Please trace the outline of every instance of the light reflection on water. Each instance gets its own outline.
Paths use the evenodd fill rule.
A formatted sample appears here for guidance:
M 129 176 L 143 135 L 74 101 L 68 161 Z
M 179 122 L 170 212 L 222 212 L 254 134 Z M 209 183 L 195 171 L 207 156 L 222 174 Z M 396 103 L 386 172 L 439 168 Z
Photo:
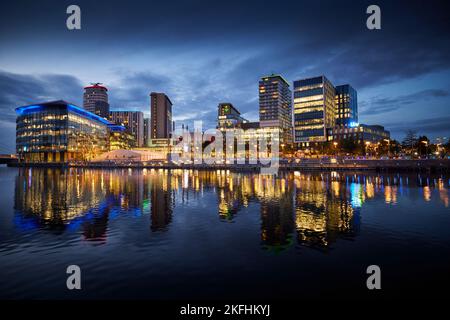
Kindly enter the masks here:
M 277 176 L 233 173 L 228 171 L 215 171 L 134 169 L 101 170 L 69 169 L 33 169 L 2 170 L 0 175 L 12 176 L 10 188 L 14 191 L 11 225 L 4 223 L 0 237 L 0 266 L 15 266 L 22 262 L 21 268 L 27 268 L 23 261 L 30 263 L 25 254 L 34 256 L 52 269 L 52 256 L 62 263 L 67 260 L 67 251 L 79 250 L 75 254 L 84 264 L 108 274 L 107 268 L 91 257 L 104 254 L 109 261 L 118 261 L 129 269 L 127 262 L 140 261 L 132 267 L 142 273 L 148 264 L 155 264 L 154 269 L 146 275 L 152 277 L 175 267 L 168 264 L 179 256 L 180 269 L 173 270 L 201 275 L 218 266 L 214 263 L 243 265 L 245 259 L 245 268 L 264 274 L 256 260 L 266 261 L 268 269 L 277 256 L 294 265 L 305 262 L 299 253 L 318 252 L 321 256 L 325 253 L 334 261 L 341 259 L 333 250 L 340 241 L 350 240 L 355 245 L 346 250 L 359 250 L 358 237 L 363 246 L 369 233 L 373 233 L 388 245 L 397 246 L 414 235 L 428 248 L 430 242 L 449 248 L 449 237 L 432 231 L 434 224 L 449 223 L 449 179 L 445 176 L 351 173 L 332 172 L 322 173 L 281 173 Z M 390 214 L 380 223 L 381 212 L 378 216 L 372 212 L 395 209 L 404 214 L 410 213 L 411 207 L 417 210 L 417 218 L 400 222 Z M 15 287 L 12 297 L 27 296 L 25 288 L 17 288 L 12 281 L 6 288 Z M 431 204 L 439 220 L 424 215 L 426 202 Z M 313 265 L 321 258 L 315 256 L 307 262 Z M 24 280 L 11 271 L 12 278 L 20 282 Z M 9 219 L 8 211 L 4 211 L 1 222 Z M 251 278 L 251 274 L 242 271 L 239 276 Z M 56 289 L 49 289 L 43 296 L 52 295 Z M 192 253 L 183 261 L 184 251 Z M 132 283 L 134 278 L 130 275 L 124 279 Z M 182 296 L 184 291 L 179 289 L 175 297 Z M 255 257 L 255 262 L 249 262 L 246 257 Z M 206 255 L 201 257 L 196 255 L 199 250 Z M 108 296 L 114 291 L 105 291 L 103 295 Z M 189 281 L 186 274 L 180 281 Z M 223 277 L 231 276 L 224 272 Z M 117 275 L 112 271 L 109 276 Z

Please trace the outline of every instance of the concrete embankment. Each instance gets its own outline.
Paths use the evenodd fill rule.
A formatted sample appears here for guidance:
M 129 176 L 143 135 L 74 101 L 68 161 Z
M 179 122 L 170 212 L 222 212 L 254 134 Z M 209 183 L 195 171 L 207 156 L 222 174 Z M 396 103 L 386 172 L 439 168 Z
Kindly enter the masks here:
M 385 171 L 399 171 L 446 172 L 450 171 L 450 159 L 396 160 L 364 160 L 344 159 L 332 162 L 328 160 L 324 161 L 319 159 L 303 159 L 299 162 L 283 163 L 279 163 L 279 170 L 296 171 L 294 170 L 307 171 L 365 171 L 367 170 L 380 172 Z M 8 164 L 9 166 L 24 167 L 69 168 L 67 167 L 88 168 L 110 169 L 121 168 L 138 168 L 161 169 L 183 169 L 206 170 L 222 170 L 239 171 L 260 172 L 261 165 L 236 165 L 198 165 L 192 164 L 180 165 L 166 164 L 144 163 L 91 163 L 90 162 L 73 164 L 61 163 L 14 163 Z

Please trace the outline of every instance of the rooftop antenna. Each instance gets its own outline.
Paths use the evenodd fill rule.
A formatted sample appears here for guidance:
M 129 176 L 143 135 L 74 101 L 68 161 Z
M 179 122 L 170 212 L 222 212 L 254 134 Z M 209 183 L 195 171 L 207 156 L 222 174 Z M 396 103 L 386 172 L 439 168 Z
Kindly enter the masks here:
M 102 84 L 104 84 L 99 82 L 93 83 L 91 82 L 90 84 L 93 86 L 98 86 Z

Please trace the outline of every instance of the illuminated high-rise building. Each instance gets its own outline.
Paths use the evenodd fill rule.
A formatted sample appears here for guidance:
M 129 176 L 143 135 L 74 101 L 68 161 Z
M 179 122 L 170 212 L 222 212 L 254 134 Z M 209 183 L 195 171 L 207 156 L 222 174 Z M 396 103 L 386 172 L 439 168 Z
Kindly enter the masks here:
M 144 144 L 144 117 L 143 112 L 139 111 L 111 111 L 109 115 L 110 121 L 114 123 L 119 125 L 123 125 L 135 138 L 135 142 L 134 147 L 142 147 Z
M 358 123 L 358 112 L 357 93 L 355 89 L 348 84 L 336 86 L 336 95 L 335 99 L 336 109 L 336 125 L 346 127 L 356 127 Z
M 172 103 L 168 96 L 164 93 L 160 93 L 152 92 L 150 95 L 151 129 L 150 127 L 151 133 L 150 135 L 151 139 L 170 139 L 172 132 Z
M 260 128 L 280 128 L 280 144 L 288 144 L 292 143 L 292 93 L 289 87 L 289 83 L 280 75 L 273 75 L 262 77 L 259 82 L 259 108 Z
M 108 100 L 107 88 L 99 83 L 96 83 L 91 85 L 84 88 L 83 101 L 83 108 L 88 111 L 92 113 L 96 114 L 104 118 L 108 118 L 109 114 L 109 110 L 110 108 Z
M 336 98 L 335 89 L 329 80 L 324 76 L 316 77 L 294 81 L 294 141 L 297 143 L 308 144 L 312 142 L 323 142 L 327 141 L 327 128 L 331 128 L 335 126 L 335 100 Z

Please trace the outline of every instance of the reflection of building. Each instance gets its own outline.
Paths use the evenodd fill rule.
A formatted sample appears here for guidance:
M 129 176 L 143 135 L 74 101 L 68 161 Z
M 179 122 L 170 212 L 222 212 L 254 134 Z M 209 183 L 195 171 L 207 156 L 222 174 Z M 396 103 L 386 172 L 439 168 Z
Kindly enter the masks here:
M 336 101 L 335 99 L 336 107 L 336 125 L 339 126 L 350 127 L 354 127 L 358 122 L 358 112 L 357 93 L 355 89 L 348 84 L 335 87 L 336 91 Z
M 335 181 L 329 185 L 323 181 L 317 180 L 312 180 L 307 176 L 296 177 L 296 184 L 295 205 L 296 217 L 297 239 L 300 244 L 317 248 L 324 248 L 328 246 L 338 238 L 343 237 L 353 237 L 355 232 L 358 228 L 359 220 L 359 207 L 354 206 L 352 196 L 356 199 L 360 195 L 354 194 L 357 190 L 348 190 L 345 184 Z
M 294 81 L 294 126 L 295 142 L 300 143 L 306 146 L 310 143 L 321 142 L 326 142 L 326 129 L 334 127 L 335 123 L 335 89 L 329 80 L 324 76 L 317 77 Z
M 144 142 L 144 123 L 143 112 L 139 111 L 110 111 L 110 120 L 116 124 L 125 126 L 129 132 L 135 137 L 135 142 L 134 147 L 139 147 L 143 146 Z
M 50 170 L 37 168 L 29 169 L 20 168 L 18 172 L 15 187 L 14 207 L 18 216 L 16 223 L 20 226 L 46 226 L 48 229 L 63 232 L 69 224 L 81 224 L 86 239 L 97 239 L 105 240 L 109 213 L 106 191 L 102 186 L 103 176 L 99 171 L 85 171 L 74 169 L 67 170 L 57 169 Z M 88 218 L 85 214 L 96 207 L 96 213 Z
M 159 183 L 152 183 L 150 191 L 151 211 L 151 231 L 158 231 L 165 230 L 170 223 L 172 219 L 173 208 L 172 197 L 172 191 L 170 187 L 170 174 L 166 175 L 155 177 L 160 180 Z M 167 188 L 163 189 L 164 184 Z
M 280 129 L 282 133 L 280 136 L 281 143 L 288 144 L 292 143 L 292 94 L 289 88 L 289 83 L 281 76 L 272 74 L 272 75 L 261 78 L 259 82 L 259 115 L 261 128 L 276 128 Z
M 242 119 L 240 112 L 230 103 L 220 103 L 218 106 L 218 128 L 222 129 L 223 128 L 232 128 L 241 127 L 242 123 L 246 121 L 243 117 Z
M 172 103 L 166 94 L 153 92 L 150 94 L 151 104 L 150 102 L 151 120 L 151 139 L 167 139 L 171 138 L 172 130 Z
M 65 101 L 60 100 L 45 103 L 20 107 L 15 109 L 17 114 L 16 127 L 16 147 L 20 160 L 28 162 L 67 162 L 73 160 L 89 160 L 109 149 L 109 137 L 108 126 L 111 124 L 106 120 L 98 116 Z
M 96 114 L 104 118 L 108 118 L 109 114 L 109 107 L 107 89 L 106 87 L 99 84 L 94 84 L 84 88 L 83 101 L 83 108 L 88 111 L 92 113 Z
M 260 211 L 261 215 L 261 238 L 262 244 L 266 249 L 278 251 L 293 245 L 294 223 L 294 209 L 292 195 L 292 181 L 287 182 L 283 179 L 277 179 L 276 181 L 267 181 L 273 184 L 272 188 L 265 186 L 264 189 L 265 196 L 261 198 L 261 207 Z
M 14 205 L 16 216 L 15 222 L 18 228 L 40 227 L 45 226 L 48 230 L 62 232 L 71 225 L 75 227 L 79 227 L 87 240 L 106 240 L 109 221 L 117 216 L 117 211 L 132 212 L 134 217 L 151 212 L 152 230 L 165 230 L 171 220 L 173 208 L 173 188 L 171 184 L 172 175 L 160 172 L 148 174 L 146 168 L 142 171 L 137 170 L 131 175 L 129 170 L 111 170 L 105 171 L 70 168 L 66 170 L 58 169 L 33 168 L 31 169 L 19 168 L 15 186 Z

